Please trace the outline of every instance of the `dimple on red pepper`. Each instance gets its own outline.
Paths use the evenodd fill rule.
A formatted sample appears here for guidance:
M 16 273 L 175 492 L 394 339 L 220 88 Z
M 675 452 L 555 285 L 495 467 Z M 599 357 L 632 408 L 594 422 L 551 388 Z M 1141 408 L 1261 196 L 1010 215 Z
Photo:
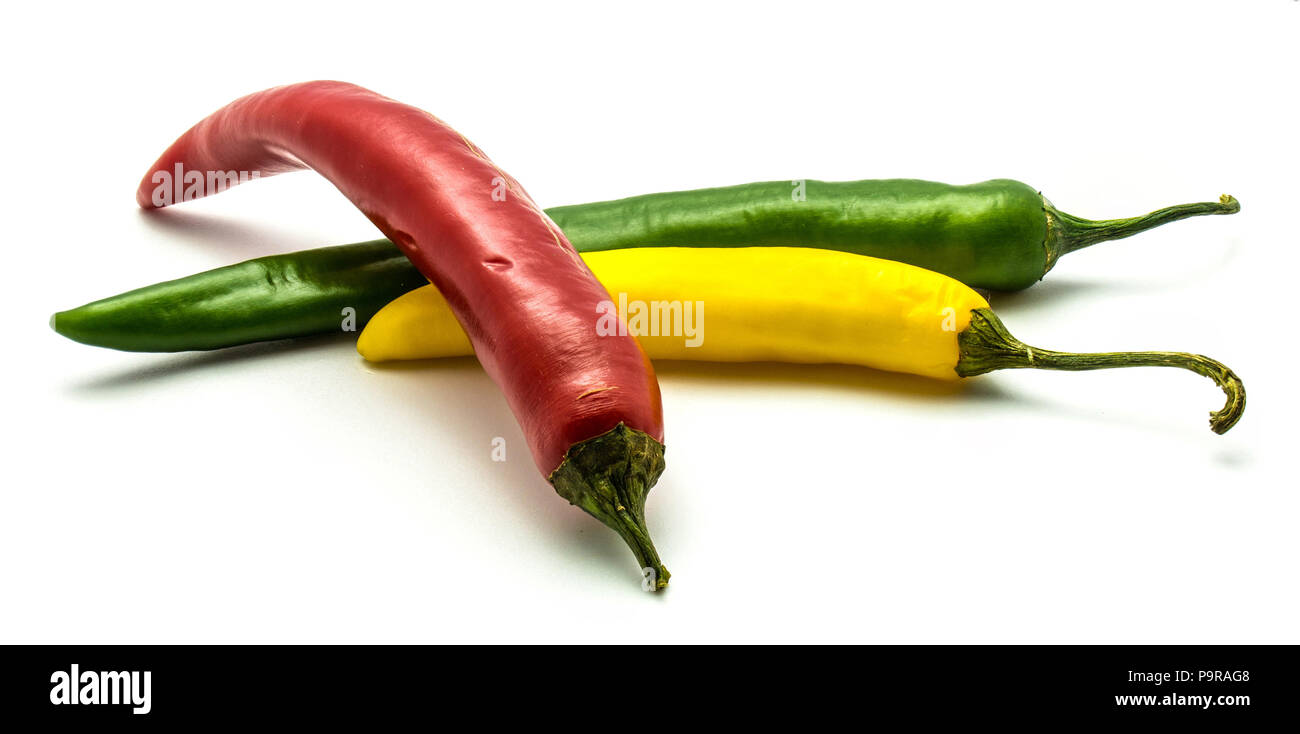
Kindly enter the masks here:
M 668 576 L 649 537 L 644 518 L 644 497 L 663 469 L 663 431 L 660 394 L 652 367 L 634 337 L 598 334 L 595 323 L 607 294 L 559 229 L 516 182 L 459 133 L 429 113 L 348 83 L 319 81 L 274 88 L 233 101 L 187 131 L 151 167 L 136 192 L 139 206 L 150 209 L 216 192 L 233 183 L 310 167 L 327 178 L 400 248 L 446 298 L 469 337 L 480 362 L 503 391 L 524 432 L 536 464 L 561 495 L 610 526 L 626 540 L 656 590 L 667 585 Z

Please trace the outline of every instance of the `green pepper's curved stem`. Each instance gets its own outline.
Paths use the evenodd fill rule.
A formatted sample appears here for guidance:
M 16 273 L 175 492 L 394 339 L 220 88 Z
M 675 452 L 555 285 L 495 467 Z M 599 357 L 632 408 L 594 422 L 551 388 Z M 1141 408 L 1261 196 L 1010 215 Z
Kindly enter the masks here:
M 1044 210 L 1048 218 L 1047 261 L 1045 272 L 1051 269 L 1061 256 L 1101 242 L 1125 238 L 1168 223 L 1195 216 L 1232 214 L 1240 211 L 1240 203 L 1232 196 L 1223 194 L 1218 202 L 1208 202 L 1177 205 L 1161 209 L 1142 216 L 1128 218 L 1096 221 L 1077 217 L 1060 211 L 1044 199 Z
M 1011 335 L 997 316 L 987 309 L 977 309 L 972 312 L 971 326 L 958 337 L 960 355 L 956 369 L 957 375 L 968 377 L 1002 369 L 1029 368 L 1074 371 L 1143 366 L 1162 366 L 1186 369 L 1211 379 L 1224 391 L 1228 401 L 1222 409 L 1211 413 L 1210 427 L 1217 434 L 1223 434 L 1238 422 L 1245 408 L 1245 390 L 1241 379 L 1222 363 L 1201 355 L 1172 352 L 1065 353 L 1029 347 Z

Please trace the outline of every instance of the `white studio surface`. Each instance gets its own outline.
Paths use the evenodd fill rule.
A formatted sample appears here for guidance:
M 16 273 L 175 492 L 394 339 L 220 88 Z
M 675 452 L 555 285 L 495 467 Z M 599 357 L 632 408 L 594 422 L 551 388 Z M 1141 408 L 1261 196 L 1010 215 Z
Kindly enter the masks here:
M 1295 88 L 1300 3 L 1276 2 L 707 4 L 465 5 L 367 3 L 366 8 L 233 3 L 129 12 L 90 4 L 71 14 L 28 5 L 10 11 L 4 41 L 8 298 L 0 501 L 0 642 L 147 642 L 710 641 L 1300 643 L 1300 495 L 1294 478 L 1298 156 Z M 847 367 L 661 364 L 669 467 L 647 503 L 651 530 L 674 580 L 659 598 L 641 592 L 634 559 L 614 534 L 557 497 L 536 471 L 502 396 L 472 359 L 384 368 L 365 365 L 346 336 L 198 354 L 125 354 L 78 345 L 49 331 L 49 314 L 136 287 L 253 257 L 375 238 L 378 231 L 328 183 L 310 171 L 281 176 L 147 217 L 132 202 L 139 176 L 178 134 L 229 100 L 270 86 L 320 78 L 348 80 L 436 113 L 482 147 L 544 206 L 760 180 L 912 177 L 960 183 L 1011 177 L 1038 187 L 1061 209 L 1084 217 L 1120 217 L 1231 192 L 1244 205 L 1238 216 L 1193 219 L 1068 256 L 1034 289 L 991 299 L 1010 330 L 1030 345 L 1069 351 L 1182 350 L 1218 357 L 1244 378 L 1250 401 L 1241 424 L 1220 438 L 1205 423 L 1223 398 L 1210 381 L 1169 368 L 1082 373 L 1000 372 L 953 385 Z M 491 461 L 493 438 L 505 438 L 507 462 Z

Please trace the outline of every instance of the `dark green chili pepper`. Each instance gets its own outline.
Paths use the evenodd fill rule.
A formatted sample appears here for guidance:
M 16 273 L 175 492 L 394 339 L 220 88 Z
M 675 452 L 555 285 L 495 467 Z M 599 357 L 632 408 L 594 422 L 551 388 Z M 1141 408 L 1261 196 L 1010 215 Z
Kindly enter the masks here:
M 1029 185 L 1004 179 L 962 186 L 906 179 L 841 182 L 794 180 L 655 194 L 546 210 L 580 252 L 651 246 L 803 246 L 832 249 L 905 262 L 945 274 L 978 288 L 1007 291 L 1023 289 L 1040 280 L 1062 255 L 1104 241 L 1124 238 L 1166 223 L 1195 216 L 1238 212 L 1239 202 L 1226 194 L 1217 202 L 1178 205 L 1130 219 L 1091 221 L 1060 212 Z M 51 323 L 59 333 L 84 343 L 132 351 L 178 351 L 213 348 L 341 330 L 345 308 L 354 309 L 357 329 L 390 300 L 427 282 L 387 239 L 262 258 L 147 287 L 57 314 Z
M 712 189 L 646 195 L 620 200 L 554 208 L 549 213 L 582 252 L 640 246 L 742 246 L 765 245 L 806 246 L 845 251 L 908 263 L 948 275 L 975 288 L 1000 291 L 1023 290 L 1041 279 L 1062 255 L 1102 241 L 1127 237 L 1168 222 L 1199 215 L 1235 213 L 1240 207 L 1234 198 L 1224 195 L 1219 202 L 1176 206 L 1131 219 L 1092 221 L 1059 212 L 1032 187 L 1006 178 L 961 186 L 907 179 L 842 182 L 780 181 Z
M 378 310 L 398 296 L 429 283 L 403 254 L 387 239 L 259 258 L 134 290 L 54 315 L 50 323 L 57 332 L 78 342 L 128 351 L 163 352 L 216 349 L 235 345 L 347 330 L 350 325 L 359 331 Z

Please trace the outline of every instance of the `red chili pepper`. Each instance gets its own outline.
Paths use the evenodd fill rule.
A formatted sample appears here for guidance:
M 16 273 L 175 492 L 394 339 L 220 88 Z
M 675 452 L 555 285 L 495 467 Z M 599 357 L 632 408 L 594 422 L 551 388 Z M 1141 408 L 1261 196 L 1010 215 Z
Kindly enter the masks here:
M 663 468 L 661 397 L 652 367 L 634 337 L 597 334 L 598 305 L 609 296 L 564 236 L 514 179 L 495 166 L 478 148 L 433 115 L 348 83 L 319 81 L 274 88 L 236 100 L 186 131 L 153 165 L 136 192 L 139 205 L 148 209 L 211 194 L 239 182 L 305 168 L 314 169 L 335 184 L 443 293 L 472 341 L 478 360 L 503 390 L 526 436 L 536 464 L 561 495 L 609 525 L 627 541 L 656 590 L 669 579 L 646 532 L 644 498 Z

